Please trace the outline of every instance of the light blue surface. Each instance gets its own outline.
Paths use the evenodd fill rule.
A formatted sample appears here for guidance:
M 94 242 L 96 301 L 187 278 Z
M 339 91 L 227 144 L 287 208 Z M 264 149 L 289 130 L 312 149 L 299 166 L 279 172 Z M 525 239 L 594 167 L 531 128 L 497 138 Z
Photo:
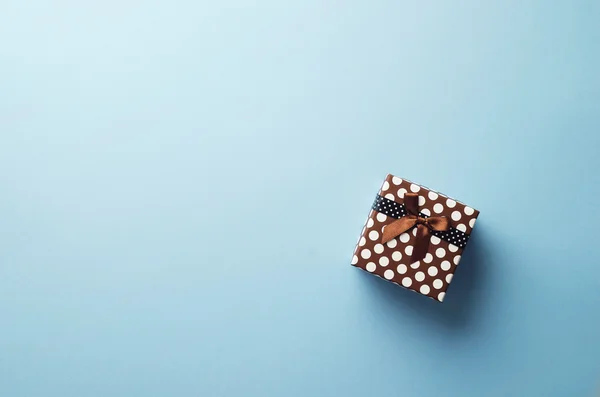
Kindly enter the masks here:
M 600 265 L 597 252 L 600 182 L 600 3 L 592 1 L 402 2 L 365 1 L 151 2 L 142 1 L 58 2 L 3 0 L 0 13 L 0 397 L 309 396 L 591 397 L 600 386 Z M 350 256 L 374 195 L 388 171 L 447 193 L 482 211 L 476 230 L 443 306 L 349 267 Z

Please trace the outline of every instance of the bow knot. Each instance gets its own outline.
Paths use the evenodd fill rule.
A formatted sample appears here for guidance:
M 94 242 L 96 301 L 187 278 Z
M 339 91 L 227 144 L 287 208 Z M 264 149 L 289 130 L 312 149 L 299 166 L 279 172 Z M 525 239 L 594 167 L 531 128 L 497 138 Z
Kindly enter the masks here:
M 418 225 L 421 224 L 429 226 L 428 225 L 427 218 L 425 218 L 418 216 L 416 220 L 416 224 Z
M 446 231 L 451 227 L 448 218 L 444 216 L 427 217 L 427 218 L 419 216 L 418 195 L 413 193 L 406 193 L 404 197 L 404 205 L 409 215 L 403 217 L 384 227 L 381 242 L 385 243 L 395 238 L 401 234 L 415 227 L 417 228 L 416 240 L 411 258 L 412 262 L 418 261 L 425 257 L 429 247 L 430 237 L 431 231 Z

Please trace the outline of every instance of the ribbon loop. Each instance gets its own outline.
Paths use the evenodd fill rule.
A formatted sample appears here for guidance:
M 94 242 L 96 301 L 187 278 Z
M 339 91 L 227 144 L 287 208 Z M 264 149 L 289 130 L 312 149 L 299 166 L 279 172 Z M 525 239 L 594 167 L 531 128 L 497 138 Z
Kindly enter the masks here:
M 413 215 L 418 216 L 419 212 L 418 195 L 414 193 L 405 193 L 404 198 L 404 205 L 409 214 Z
M 424 258 L 427 253 L 429 247 L 431 231 L 447 231 L 450 227 L 450 223 L 447 217 L 443 216 L 429 217 L 427 218 L 419 216 L 418 194 L 413 193 L 406 193 L 404 196 L 404 205 L 409 215 L 403 217 L 384 227 L 381 242 L 384 244 L 416 226 L 417 228 L 416 239 L 410 261 L 415 262 Z
M 441 217 L 430 217 L 426 219 L 427 225 L 432 229 L 436 231 L 445 231 L 449 229 L 450 227 L 450 223 L 447 217 L 443 216 L 439 216 Z

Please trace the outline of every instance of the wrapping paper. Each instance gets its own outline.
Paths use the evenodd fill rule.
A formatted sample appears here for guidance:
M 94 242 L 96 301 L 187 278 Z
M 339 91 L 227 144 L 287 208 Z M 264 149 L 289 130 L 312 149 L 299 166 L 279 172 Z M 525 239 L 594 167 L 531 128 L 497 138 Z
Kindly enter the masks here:
M 377 196 L 361 233 L 352 258 L 352 265 L 397 284 L 443 303 L 448 288 L 453 278 L 476 222 L 479 211 L 445 195 L 428 188 L 390 174 L 386 178 Z M 411 193 L 418 194 L 419 216 L 423 219 L 430 217 L 447 217 L 451 227 L 446 231 L 431 231 L 427 253 L 419 260 L 414 260 L 413 251 L 417 238 L 417 226 L 410 229 L 387 242 L 382 242 L 383 228 L 408 214 L 404 205 L 404 196 Z

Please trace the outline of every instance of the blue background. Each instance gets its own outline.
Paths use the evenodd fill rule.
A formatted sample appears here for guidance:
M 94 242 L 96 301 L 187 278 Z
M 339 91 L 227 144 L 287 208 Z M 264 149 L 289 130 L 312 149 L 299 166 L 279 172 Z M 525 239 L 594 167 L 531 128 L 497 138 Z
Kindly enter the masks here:
M 0 13 L 0 395 L 8 397 L 257 396 L 592 396 L 600 386 L 600 264 L 598 259 L 600 111 L 600 3 L 592 1 L 403 2 L 381 1 L 111 1 L 100 2 L 3 0 Z M 444 305 L 436 303 L 353 268 L 348 263 L 373 198 L 388 171 L 432 187 L 483 211 Z

